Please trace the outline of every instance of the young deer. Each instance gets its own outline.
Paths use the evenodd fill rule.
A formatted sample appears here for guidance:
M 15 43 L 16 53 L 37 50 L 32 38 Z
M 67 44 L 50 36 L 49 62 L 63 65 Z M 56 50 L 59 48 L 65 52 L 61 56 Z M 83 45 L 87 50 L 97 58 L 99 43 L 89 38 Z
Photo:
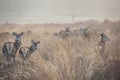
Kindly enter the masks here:
M 100 41 L 97 45 L 101 47 L 101 51 L 104 52 L 105 46 L 105 42 L 111 40 L 105 35 L 107 34 L 102 33 L 101 35 L 100 33 L 101 39 Z
M 37 46 L 40 42 L 41 41 L 35 42 L 33 40 L 31 41 L 32 45 L 29 47 L 21 47 L 19 51 L 20 58 L 24 60 L 30 59 L 29 58 L 34 51 L 37 50 Z
M 17 52 L 21 45 L 21 37 L 23 36 L 23 32 L 19 34 L 18 34 L 14 32 L 13 33 L 14 37 L 15 35 L 15 42 L 8 42 L 4 43 L 4 45 L 2 49 L 2 51 L 4 55 L 5 56 L 7 61 L 11 61 L 11 58 L 14 62 L 15 61 L 15 57 Z

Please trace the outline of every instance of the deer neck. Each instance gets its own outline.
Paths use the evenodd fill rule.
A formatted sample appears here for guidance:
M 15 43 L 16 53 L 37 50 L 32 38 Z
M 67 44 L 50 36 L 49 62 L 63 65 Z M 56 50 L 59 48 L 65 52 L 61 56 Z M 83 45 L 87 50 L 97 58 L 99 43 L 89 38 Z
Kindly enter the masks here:
M 101 41 L 104 45 L 105 44 L 105 40 L 103 39 L 101 39 Z
M 14 44 L 15 45 L 18 50 L 21 44 L 21 41 L 19 42 L 15 41 Z
M 29 53 L 32 54 L 35 50 L 31 47 L 30 48 Z
M 104 47 L 105 46 L 105 42 L 106 41 L 102 40 L 98 43 L 99 46 Z

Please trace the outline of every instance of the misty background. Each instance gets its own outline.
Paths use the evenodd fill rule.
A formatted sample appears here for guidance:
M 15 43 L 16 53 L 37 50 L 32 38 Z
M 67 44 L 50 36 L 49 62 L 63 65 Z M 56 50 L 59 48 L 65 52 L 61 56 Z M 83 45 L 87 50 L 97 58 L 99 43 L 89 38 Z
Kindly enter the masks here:
M 105 19 L 115 20 L 119 20 L 120 18 L 120 0 L 0 0 L 0 22 L 69 22 L 85 20 L 92 19 L 99 20 L 101 21 Z

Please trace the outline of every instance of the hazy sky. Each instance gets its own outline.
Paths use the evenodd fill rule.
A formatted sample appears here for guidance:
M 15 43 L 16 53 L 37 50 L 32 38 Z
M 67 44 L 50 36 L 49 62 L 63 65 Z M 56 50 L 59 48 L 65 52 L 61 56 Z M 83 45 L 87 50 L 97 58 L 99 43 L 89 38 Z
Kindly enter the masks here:
M 73 20 L 90 19 L 109 19 L 120 19 L 120 0 L 0 0 L 0 21 L 47 21 L 56 21 L 54 20 L 62 21 L 60 20 L 67 21 L 71 21 L 73 17 L 74 18 Z

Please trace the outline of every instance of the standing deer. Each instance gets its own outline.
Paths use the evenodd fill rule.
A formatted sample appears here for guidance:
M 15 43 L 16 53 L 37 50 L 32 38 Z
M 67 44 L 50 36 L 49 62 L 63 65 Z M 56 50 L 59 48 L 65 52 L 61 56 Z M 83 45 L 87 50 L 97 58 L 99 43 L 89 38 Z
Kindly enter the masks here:
M 20 54 L 21 59 L 25 60 L 29 59 L 29 58 L 34 51 L 37 50 L 37 46 L 40 42 L 41 41 L 35 42 L 33 40 L 30 42 L 33 44 L 29 47 L 21 47 L 19 51 L 19 56 Z
M 104 52 L 105 48 L 105 42 L 111 40 L 105 35 L 107 34 L 104 33 L 100 34 L 101 38 L 100 42 L 96 45 L 101 47 L 101 52 Z
M 23 36 L 23 32 L 19 34 L 18 34 L 14 32 L 13 33 L 14 37 L 15 35 L 15 42 L 8 42 L 4 43 L 4 45 L 2 49 L 2 51 L 4 55 L 5 56 L 7 61 L 11 61 L 11 58 L 14 62 L 15 61 L 15 57 L 17 52 L 21 45 L 21 37 Z

